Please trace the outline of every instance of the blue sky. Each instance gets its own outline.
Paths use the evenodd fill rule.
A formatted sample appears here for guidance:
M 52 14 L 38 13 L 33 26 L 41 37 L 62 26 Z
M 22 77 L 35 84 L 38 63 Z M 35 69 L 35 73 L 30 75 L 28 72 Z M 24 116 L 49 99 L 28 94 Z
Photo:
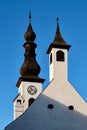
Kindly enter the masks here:
M 69 80 L 75 88 L 84 99 L 86 102 L 87 100 L 87 82 L 86 84 L 87 78 L 87 1 L 85 0 L 42 0 L 44 1 L 38 0 L 5 0 L 0 0 L 0 90 L 1 88 L 0 95 L 0 130 L 1 130 L 9 123 L 13 120 L 13 100 L 17 94 L 17 91 L 16 84 L 20 75 L 19 71 L 24 59 L 23 55 L 24 53 L 24 48 L 22 47 L 25 41 L 24 38 L 24 34 L 27 28 L 29 20 L 28 19 L 28 13 L 30 9 L 32 12 L 32 25 L 37 37 L 36 38 L 37 47 L 36 52 L 37 56 L 37 60 L 41 67 L 41 70 L 40 77 L 47 79 L 43 85 L 43 88 L 48 84 L 49 80 L 49 71 L 48 56 L 46 52 L 51 42 L 53 41 L 55 33 L 56 27 L 56 19 L 57 15 L 59 18 L 59 22 L 61 33 L 65 41 L 71 45 L 71 49 L 69 51 Z

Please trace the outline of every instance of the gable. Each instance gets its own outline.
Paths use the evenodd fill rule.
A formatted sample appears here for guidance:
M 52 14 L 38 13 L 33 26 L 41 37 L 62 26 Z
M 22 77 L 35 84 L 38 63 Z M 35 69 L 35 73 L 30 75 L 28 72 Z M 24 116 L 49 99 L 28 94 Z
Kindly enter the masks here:
M 67 108 L 67 106 L 59 102 L 54 100 L 51 98 L 50 98 L 42 93 L 32 105 L 27 110 L 24 114 L 7 126 L 5 130 L 20 130 L 18 129 L 24 130 L 26 127 L 26 130 L 56 130 L 60 129 L 58 130 L 83 130 L 81 129 L 86 130 L 87 128 L 87 117 L 83 114 L 80 113 L 75 110 L 72 111 Z M 49 109 L 48 106 L 49 103 L 54 105 L 53 109 Z
M 53 99 L 54 100 L 59 102 L 65 105 L 66 107 L 67 105 L 67 109 L 69 106 L 73 106 L 74 107 L 74 111 L 75 110 L 86 115 L 87 115 L 87 105 L 86 103 L 74 88 L 69 82 L 70 81 L 62 81 L 61 78 L 58 82 L 58 80 L 53 80 L 47 87 L 43 92 L 44 95 L 48 97 Z
M 22 100 L 24 102 L 25 101 L 23 97 L 22 97 L 20 93 L 14 98 L 13 102 L 17 100 Z

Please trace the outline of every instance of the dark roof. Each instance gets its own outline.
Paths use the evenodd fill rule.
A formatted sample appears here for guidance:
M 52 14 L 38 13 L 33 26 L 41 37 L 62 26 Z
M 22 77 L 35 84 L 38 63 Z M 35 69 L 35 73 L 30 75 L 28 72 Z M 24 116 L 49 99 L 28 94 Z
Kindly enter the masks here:
M 49 54 L 52 48 L 57 48 L 68 49 L 68 51 L 71 46 L 72 45 L 67 44 L 63 38 L 60 32 L 58 21 L 57 19 L 57 21 L 56 33 L 54 39 L 54 40 L 50 45 L 47 51 L 47 54 Z
M 36 76 L 37 77 L 33 77 L 29 76 L 31 77 L 27 76 L 29 77 L 20 77 L 16 85 L 18 87 L 19 87 L 22 81 L 29 82 L 37 82 L 42 83 L 46 80 L 41 78 L 40 78 Z

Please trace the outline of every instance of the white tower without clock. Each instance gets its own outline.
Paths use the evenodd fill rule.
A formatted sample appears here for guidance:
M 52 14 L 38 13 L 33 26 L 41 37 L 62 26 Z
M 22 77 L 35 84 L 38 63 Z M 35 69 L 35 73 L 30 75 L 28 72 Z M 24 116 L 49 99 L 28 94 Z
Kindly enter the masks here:
M 70 47 L 71 46 L 67 44 L 62 37 L 59 29 L 58 18 L 57 19 L 57 24 L 56 33 L 53 43 L 52 42 L 47 51 L 47 52 L 49 55 L 49 62 L 50 76 L 50 81 L 53 79 L 57 79 L 57 80 L 59 79 L 68 80 L 68 69 L 67 71 L 68 67 L 68 51 Z
M 25 49 L 25 55 L 24 53 L 25 58 L 24 63 L 23 62 L 22 66 L 20 70 L 20 73 L 22 77 L 20 77 L 18 81 L 16 86 L 18 87 L 18 94 L 16 98 L 14 100 L 14 119 L 18 118 L 20 115 L 24 113 L 26 109 L 30 106 L 41 92 L 42 90 L 42 84 L 44 81 L 45 80 L 39 77 L 38 76 L 40 72 L 40 67 L 36 60 L 35 47 L 36 49 L 37 45 L 34 41 L 36 37 L 36 35 L 33 31 L 31 23 L 31 14 L 29 17 L 30 21 L 27 31 L 24 36 L 26 41 L 26 42 L 23 46 Z

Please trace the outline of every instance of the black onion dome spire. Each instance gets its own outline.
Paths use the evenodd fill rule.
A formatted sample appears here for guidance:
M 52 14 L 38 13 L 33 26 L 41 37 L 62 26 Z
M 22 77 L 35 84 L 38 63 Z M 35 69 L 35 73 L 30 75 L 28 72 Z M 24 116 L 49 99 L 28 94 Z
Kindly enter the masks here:
M 36 37 L 36 35 L 33 30 L 31 23 L 31 15 L 30 13 L 29 18 L 30 22 L 27 30 L 24 36 L 26 41 L 26 43 L 24 45 L 25 51 L 25 55 L 24 53 L 25 58 L 24 62 L 20 70 L 20 73 L 22 77 L 28 77 L 26 78 L 31 77 L 38 77 L 38 76 L 40 72 L 40 67 L 36 60 L 35 48 L 37 47 L 37 44 L 34 43 L 34 41 Z
M 51 43 L 47 51 L 48 55 L 50 51 L 52 48 L 63 48 L 64 50 L 64 48 L 69 50 L 70 46 L 70 45 L 65 42 L 60 32 L 59 24 L 58 21 L 58 17 L 57 20 L 56 31 L 55 36 L 53 42 Z

